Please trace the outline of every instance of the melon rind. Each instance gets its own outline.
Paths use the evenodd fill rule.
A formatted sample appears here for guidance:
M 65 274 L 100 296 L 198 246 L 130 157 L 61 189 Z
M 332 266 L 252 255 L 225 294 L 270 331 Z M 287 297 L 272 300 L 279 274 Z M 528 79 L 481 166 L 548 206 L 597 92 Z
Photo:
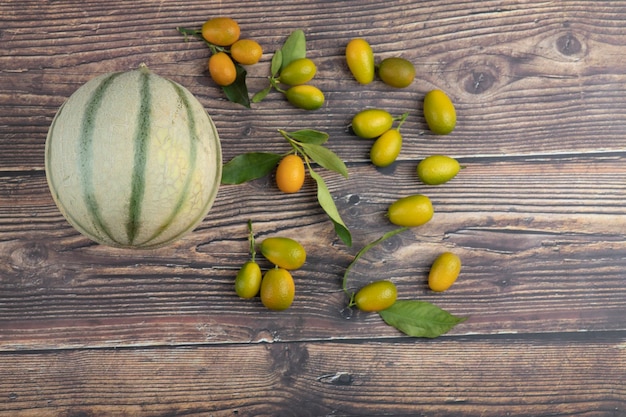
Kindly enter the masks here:
M 55 203 L 69 223 L 85 236 L 104 245 L 129 248 L 155 248 L 171 243 L 192 230 L 206 217 L 217 195 L 221 177 L 222 157 L 219 137 L 215 125 L 201 103 L 183 86 L 153 73 L 143 66 L 136 70 L 104 74 L 89 81 L 78 89 L 61 107 L 53 120 L 46 139 L 45 164 L 47 181 Z

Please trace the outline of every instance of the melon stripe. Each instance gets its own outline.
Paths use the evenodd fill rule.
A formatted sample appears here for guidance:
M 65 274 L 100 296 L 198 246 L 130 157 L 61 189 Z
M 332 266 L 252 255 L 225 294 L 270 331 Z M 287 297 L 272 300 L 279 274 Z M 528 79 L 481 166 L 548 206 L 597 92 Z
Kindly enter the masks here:
M 179 85 L 168 80 L 176 92 L 182 103 L 187 114 L 188 120 L 190 142 L 189 157 L 189 167 L 185 181 L 179 197 L 171 213 L 165 221 L 157 228 L 156 232 L 145 241 L 140 244 L 145 246 L 158 237 L 173 222 L 189 195 L 190 186 L 196 166 L 197 156 L 197 144 L 199 140 L 196 133 L 196 121 L 188 98 Z
M 93 140 L 97 113 L 101 105 L 104 94 L 115 78 L 123 73 L 113 73 L 109 76 L 104 78 L 94 91 L 92 96 L 87 104 L 81 128 L 81 139 L 78 143 L 79 148 L 78 169 L 82 179 L 81 184 L 83 191 L 84 201 L 92 217 L 93 222 L 99 227 L 95 228 L 105 234 L 107 238 L 115 242 L 116 241 L 112 236 L 100 213 L 100 209 L 95 194 L 93 182 L 93 171 L 92 167 L 93 155 Z
M 151 119 L 151 96 L 149 78 L 149 72 L 140 72 L 141 82 L 141 101 L 134 139 L 134 163 L 132 173 L 131 192 L 128 219 L 126 226 L 127 238 L 130 243 L 134 244 L 140 225 L 142 203 L 145 189 L 145 172 L 147 160 L 147 152 L 149 139 Z
M 206 214 L 201 214 L 207 212 L 212 205 L 214 200 L 217 195 L 219 188 L 215 186 L 209 193 L 206 197 L 205 205 L 198 211 L 199 215 L 192 219 L 192 224 L 197 224 L 204 218 Z M 219 182 L 221 179 L 222 155 L 221 150 L 212 154 L 215 158 L 214 163 L 216 167 L 219 167 L 217 177 Z M 219 137 L 218 132 L 215 126 L 211 120 L 209 125 L 212 131 L 211 133 L 213 137 Z M 188 109 L 190 112 L 193 110 L 189 99 L 188 92 L 185 95 L 185 99 L 187 103 L 189 103 Z M 194 132 L 194 138 L 196 137 L 195 130 Z M 179 85 L 178 88 L 182 89 Z M 210 120 L 210 116 L 206 115 L 208 116 Z

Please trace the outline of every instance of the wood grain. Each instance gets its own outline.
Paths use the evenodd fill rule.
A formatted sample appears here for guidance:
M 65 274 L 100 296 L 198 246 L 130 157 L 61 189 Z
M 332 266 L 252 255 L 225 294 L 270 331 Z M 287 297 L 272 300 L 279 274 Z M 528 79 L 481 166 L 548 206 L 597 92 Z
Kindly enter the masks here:
M 620 343 L 610 333 L 591 338 L 574 335 L 564 338 L 461 338 L 455 341 L 414 342 L 394 340 L 382 343 L 364 341 L 357 343 L 265 343 L 231 347 L 191 347 L 143 349 L 56 351 L 20 356 L 17 363 L 13 354 L 0 357 L 2 368 L 9 371 L 4 378 L 8 399 L 0 404 L 0 411 L 17 417 L 69 415 L 110 416 L 145 415 L 174 416 L 233 416 L 410 415 L 446 416 L 452 413 L 475 416 L 511 414 L 521 416 L 554 415 L 617 416 L 624 411 L 624 386 L 612 383 L 622 377 L 626 359 L 623 337 Z
M 309 252 L 307 265 L 295 272 L 299 294 L 290 313 L 272 326 L 282 340 L 342 338 L 397 334 L 369 315 L 358 315 L 359 325 L 346 324 L 341 314 L 346 301 L 339 282 L 357 250 L 393 227 L 383 219 L 387 205 L 395 199 L 417 188 L 431 197 L 436 209 L 434 220 L 427 225 L 405 232 L 370 252 L 351 270 L 350 285 L 354 289 L 381 276 L 396 281 L 401 297 L 425 299 L 472 318 L 454 330 L 454 334 L 551 331 L 578 331 L 598 326 L 606 330 L 624 330 L 622 318 L 626 310 L 626 294 L 623 286 L 624 242 L 623 213 L 619 197 L 626 168 L 621 159 L 606 159 L 596 167 L 587 159 L 563 159 L 556 166 L 540 162 L 469 162 L 460 176 L 443 187 L 419 187 L 411 174 L 415 164 L 398 163 L 393 173 L 397 194 L 386 193 L 385 175 L 367 166 L 355 170 L 348 189 L 363 193 L 338 196 L 338 204 L 355 236 L 354 248 L 345 248 L 334 235 L 329 221 L 317 204 L 311 183 L 298 195 L 285 197 L 276 193 L 266 178 L 246 185 L 222 187 L 214 210 L 193 234 L 171 247 L 145 252 L 116 250 L 92 244 L 66 224 L 46 192 L 44 179 L 24 177 L 9 194 L 25 193 L 39 198 L 31 201 L 19 198 L 23 205 L 1 215 L 14 225 L 1 232 L 4 294 L 12 300 L 2 312 L 5 343 L 40 348 L 115 345 L 130 343 L 160 344 L 162 328 L 182 326 L 170 335 L 167 343 L 207 342 L 202 328 L 221 321 L 223 330 L 209 339 L 213 343 L 250 341 L 275 318 L 275 313 L 265 311 L 259 302 L 240 301 L 232 292 L 233 279 L 239 266 L 247 259 L 247 219 L 252 219 L 258 239 L 277 234 L 297 237 Z M 429 264 L 443 250 L 455 250 L 464 260 L 462 279 L 445 295 L 432 295 L 425 286 Z M 327 174 L 330 190 L 339 190 L 344 178 Z M 126 326 L 134 329 L 110 341 L 112 329 Z M 571 183 L 571 173 L 581 171 L 583 166 L 588 174 Z M 14 216 L 16 211 L 30 213 L 38 222 Z M 237 199 L 239 194 L 260 196 L 242 204 Z M 19 237 L 26 233 L 34 235 L 31 241 Z M 604 184 L 598 191 L 595 184 L 599 177 Z M 250 328 L 248 315 L 256 315 Z M 24 321 L 34 327 L 25 331 Z M 264 269 L 271 265 L 261 260 Z
M 626 411 L 626 292 L 624 271 L 626 264 L 626 154 L 626 4 L 619 1 L 407 1 L 270 1 L 208 2 L 38 1 L 0 2 L 0 371 L 0 416 L 355 416 L 359 415 L 430 416 L 622 416 Z M 308 179 L 301 193 L 287 196 L 276 191 L 272 176 L 235 186 L 222 186 L 211 212 L 194 232 L 169 247 L 147 251 L 119 250 L 96 245 L 72 230 L 55 206 L 47 188 L 44 169 L 44 146 L 48 127 L 60 105 L 85 81 L 104 72 L 132 69 L 142 63 L 189 88 L 205 106 L 219 129 L 225 160 L 250 151 L 286 152 L 290 147 L 276 131 L 315 128 L 331 134 L 328 146 L 349 165 L 348 180 L 317 167 L 354 239 L 353 247 L 344 246 L 317 202 L 315 184 Z M 315 82 L 326 94 L 326 105 L 315 113 L 295 109 L 276 91 L 250 109 L 226 101 L 205 70 L 210 51 L 199 41 L 183 39 L 175 27 L 198 27 L 211 15 L 228 15 L 239 21 L 243 35 L 257 40 L 265 47 L 262 62 L 247 69 L 250 92 L 266 87 L 271 56 L 293 29 L 306 32 L 308 55 L 319 65 Z M 384 216 L 389 203 L 414 192 L 429 195 L 436 210 L 432 223 L 402 233 L 371 250 L 352 270 L 348 280 L 351 291 L 377 278 L 396 282 L 400 298 L 427 300 L 469 319 L 438 340 L 410 339 L 382 322 L 378 315 L 345 310 L 347 299 L 340 286 L 343 273 L 359 249 L 393 228 Z M 233 292 L 235 271 L 248 257 L 246 221 L 252 220 L 258 240 L 275 235 L 297 237 L 309 252 L 306 265 L 295 273 L 297 296 L 292 308 L 282 313 L 266 311 L 258 300 L 239 300 Z M 375 169 L 367 159 L 372 142 L 355 138 L 349 127 L 352 116 L 365 107 L 381 107 L 397 115 L 408 112 L 401 157 L 391 168 Z M 398 91 L 378 81 L 363 87 L 350 77 L 343 55 L 346 42 L 355 37 L 366 37 L 378 59 L 399 55 L 414 62 L 418 75 L 412 86 Z M 446 90 L 458 112 L 458 127 L 448 136 L 432 136 L 421 113 L 422 96 L 433 87 Z M 449 184 L 432 188 L 419 183 L 414 170 L 421 157 L 441 152 L 459 159 L 465 169 Z M 430 262 L 443 250 L 454 250 L 463 259 L 462 275 L 449 292 L 434 295 L 425 284 Z
M 624 52 L 620 48 L 622 29 L 617 19 L 621 10 L 619 2 L 601 2 L 590 10 L 586 1 L 565 4 L 544 2 L 536 5 L 515 4 L 510 8 L 496 7 L 496 2 L 482 2 L 478 10 L 452 1 L 443 6 L 428 2 L 416 7 L 405 1 L 381 10 L 367 34 L 379 58 L 399 54 L 416 63 L 419 77 L 411 89 L 391 91 L 379 82 L 365 89 L 350 80 L 342 55 L 343 40 L 364 32 L 362 19 L 378 6 L 371 2 L 341 2 L 314 2 L 299 18 L 290 19 L 289 6 L 281 3 L 282 16 L 269 13 L 263 26 L 255 28 L 248 17 L 240 20 L 244 33 L 262 40 L 266 51 L 264 63 L 249 69 L 250 90 L 257 91 L 266 84 L 267 61 L 292 29 L 303 27 L 309 34 L 309 48 L 320 68 L 317 80 L 327 91 L 329 105 L 305 118 L 300 110 L 289 108 L 277 93 L 248 113 L 226 101 L 208 79 L 204 65 L 209 51 L 199 42 L 182 43 L 175 26 L 199 26 L 208 14 L 200 4 L 185 3 L 183 11 L 170 15 L 157 5 L 146 1 L 133 12 L 142 17 L 140 26 L 130 11 L 88 2 L 79 14 L 57 3 L 49 4 L 36 30 L 23 28 L 23 19 L 8 20 L 1 37 L 10 42 L 8 53 L 0 58 L 5 86 L 1 97 L 6 106 L 0 124 L 10 126 L 12 140 L 1 143 L 2 166 L 12 169 L 42 167 L 42 145 L 50 120 L 64 99 L 89 78 L 106 71 L 134 68 L 143 61 L 156 72 L 181 82 L 202 99 L 219 126 L 224 142 L 226 159 L 245 151 L 250 141 L 263 143 L 270 149 L 283 143 L 274 130 L 307 123 L 331 132 L 339 153 L 348 161 L 363 162 L 363 153 L 354 152 L 354 139 L 344 131 L 356 109 L 376 105 L 397 113 L 414 112 L 404 127 L 406 136 L 415 139 L 405 147 L 405 157 L 444 151 L 455 156 L 533 154 L 571 152 L 620 151 L 624 132 L 615 120 L 624 119 L 626 108 L 621 104 L 623 95 Z M 459 114 L 459 127 L 451 137 L 433 141 L 419 112 L 419 99 L 432 87 L 444 88 L 453 99 Z M 259 12 L 254 1 L 229 14 L 235 17 Z M 3 6 L 2 16 L 16 14 L 9 5 Z M 288 124 L 270 116 L 280 113 Z M 397 22 L 393 31 L 388 22 Z M 346 24 L 348 15 L 354 23 Z

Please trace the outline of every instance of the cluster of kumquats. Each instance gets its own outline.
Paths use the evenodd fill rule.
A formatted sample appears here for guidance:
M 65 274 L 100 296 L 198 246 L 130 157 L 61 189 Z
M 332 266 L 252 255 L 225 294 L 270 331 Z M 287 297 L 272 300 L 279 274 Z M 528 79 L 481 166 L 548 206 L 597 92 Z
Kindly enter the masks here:
M 302 30 L 294 30 L 279 49 L 274 53 L 271 60 L 269 83 L 268 87 L 260 91 L 253 96 L 252 101 L 256 103 L 262 101 L 272 89 L 282 93 L 293 106 L 306 110 L 316 110 L 322 107 L 325 101 L 324 93 L 317 87 L 311 83 L 317 72 L 317 67 L 314 61 L 307 57 L 306 37 Z
M 262 56 L 263 50 L 260 44 L 254 40 L 250 39 L 240 39 L 240 28 L 238 23 L 234 19 L 227 17 L 217 17 L 206 21 L 202 26 L 201 31 L 201 35 L 208 44 L 213 53 L 209 59 L 208 64 L 209 73 L 214 82 L 221 86 L 228 86 L 234 83 L 237 77 L 237 70 L 234 62 L 244 65 L 252 65 L 258 63 Z
M 303 266 L 306 260 L 306 251 L 300 243 L 293 239 L 286 237 L 268 237 L 260 243 L 259 248 L 263 256 L 275 266 L 263 274 L 260 266 L 256 259 L 256 245 L 251 221 L 248 224 L 249 232 L 250 258 L 240 269 L 235 279 L 235 290 L 238 296 L 245 299 L 251 299 L 259 295 L 262 303 L 267 309 L 280 311 L 289 308 L 294 300 L 295 292 L 295 284 L 290 271 L 298 269 Z
M 355 291 L 349 290 L 347 284 L 348 273 L 356 261 L 369 249 L 408 228 L 422 225 L 430 221 L 434 213 L 431 201 L 426 195 L 418 194 L 398 199 L 387 208 L 389 222 L 400 227 L 362 248 L 345 271 L 342 288 L 349 300 L 346 308 L 355 307 L 361 311 L 378 312 L 385 322 L 409 335 L 419 337 L 437 337 L 466 319 L 455 316 L 429 303 L 415 300 L 397 300 L 397 289 L 391 280 L 377 280 Z M 327 134 L 313 130 L 289 132 L 278 130 L 293 148 L 285 154 L 255 152 L 239 155 L 224 165 L 222 184 L 238 184 L 263 176 L 275 169 L 277 188 L 285 193 L 297 193 L 303 185 L 307 167 L 310 175 L 318 184 L 318 201 L 334 224 L 336 233 L 349 247 L 352 243 L 350 233 L 340 217 L 324 181 L 311 167 L 311 161 L 347 177 L 347 168 L 340 158 L 323 145 L 329 139 Z M 300 268 L 306 260 L 306 250 L 294 239 L 283 237 L 267 237 L 259 246 L 261 253 L 275 266 L 263 274 L 255 258 L 256 248 L 252 226 L 249 221 L 250 259 L 240 269 L 235 279 L 235 291 L 242 298 L 253 298 L 259 295 L 263 305 L 272 310 L 284 310 L 291 306 L 295 293 L 295 286 L 290 271 Z M 224 89 L 229 99 L 249 106 L 245 81 L 245 71 L 239 66 L 257 64 L 263 53 L 262 47 L 254 41 L 240 38 L 239 25 L 231 18 L 219 17 L 208 20 L 199 31 L 177 28 L 184 35 L 200 35 L 213 51 L 208 66 L 212 79 L 223 88 L 237 82 L 238 97 L 229 89 Z M 268 86 L 254 95 L 250 102 L 259 103 L 273 90 L 283 93 L 291 104 L 304 110 L 318 110 L 324 103 L 324 92 L 309 83 L 317 73 L 317 66 L 306 55 L 306 40 L 303 30 L 295 30 L 272 56 Z M 376 167 L 386 167 L 395 162 L 401 151 L 403 138 L 400 129 L 410 113 L 394 117 L 386 109 L 366 108 L 353 116 L 350 127 L 357 137 L 374 141 L 370 150 L 370 160 Z M 416 75 L 415 66 L 402 57 L 389 57 L 376 64 L 372 48 L 364 38 L 350 40 L 345 49 L 345 57 L 348 68 L 358 83 L 365 85 L 377 79 L 394 88 L 405 88 L 411 85 Z M 442 90 L 431 90 L 424 97 L 423 114 L 430 131 L 441 136 L 451 133 L 456 125 L 456 111 L 449 97 Z M 462 168 L 456 159 L 443 155 L 432 155 L 419 162 L 416 170 L 419 180 L 428 185 L 443 184 L 455 177 Z M 450 252 L 443 252 L 432 264 L 428 278 L 429 287 L 434 291 L 445 291 L 456 281 L 461 269 L 461 258 Z
M 206 21 L 200 29 L 177 27 L 178 32 L 186 36 L 192 36 L 204 41 L 212 52 L 208 62 L 208 71 L 214 82 L 222 88 L 228 100 L 249 107 L 251 103 L 259 103 L 274 89 L 286 97 L 287 101 L 296 107 L 307 110 L 317 110 L 325 103 L 325 97 L 321 89 L 309 83 L 317 73 L 317 66 L 312 60 L 306 57 L 306 39 L 303 30 L 294 30 L 279 49 L 272 55 L 268 87 L 256 93 L 250 100 L 246 80 L 247 73 L 244 67 L 258 63 L 263 54 L 263 47 L 253 39 L 240 39 L 241 30 L 238 22 L 229 17 L 215 17 Z

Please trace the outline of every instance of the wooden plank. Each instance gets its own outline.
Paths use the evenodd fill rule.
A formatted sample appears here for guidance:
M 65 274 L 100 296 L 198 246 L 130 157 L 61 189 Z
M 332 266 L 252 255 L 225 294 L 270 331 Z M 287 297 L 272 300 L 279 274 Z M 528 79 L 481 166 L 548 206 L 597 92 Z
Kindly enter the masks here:
M 341 277 L 358 249 L 393 228 L 384 218 L 385 209 L 395 198 L 420 191 L 431 197 L 437 210 L 431 223 L 397 236 L 372 250 L 353 269 L 348 280 L 351 290 L 375 279 L 390 278 L 398 285 L 400 298 L 420 298 L 470 318 L 451 334 L 481 334 L 608 330 L 625 330 L 626 296 L 624 285 L 624 178 L 626 165 L 620 156 L 608 157 L 570 157 L 559 160 L 492 161 L 478 158 L 464 160 L 465 168 L 451 183 L 436 187 L 419 186 L 414 176 L 415 163 L 399 163 L 395 168 L 381 172 L 367 166 L 356 166 L 349 181 L 323 171 L 347 224 L 353 229 L 355 244 L 349 249 L 335 237 L 332 226 L 317 204 L 314 187 L 309 183 L 302 192 L 286 198 L 273 187 L 271 177 L 238 186 L 224 186 L 214 208 L 196 231 L 171 247 L 148 251 L 118 250 L 92 244 L 72 229 L 55 209 L 42 176 L 13 176 L 1 181 L 5 198 L 0 202 L 0 284 L 0 344 L 3 349 L 46 349 L 55 347 L 124 346 L 200 343 L 248 342 L 261 339 L 298 340 L 399 336 L 375 315 L 357 314 L 349 321 L 341 315 L 346 299 L 341 289 Z M 246 221 L 252 218 L 258 241 L 270 235 L 297 237 L 308 250 L 308 262 L 296 272 L 297 298 L 288 314 L 266 311 L 258 301 L 243 301 L 234 296 L 233 281 L 237 269 L 248 257 Z M 432 294 L 425 285 L 429 264 L 442 250 L 454 250 L 465 262 L 460 280 L 445 294 Z M 263 269 L 271 266 L 261 258 Z
M 13 417 L 82 416 L 224 416 L 419 415 L 438 416 L 457 415 L 482 417 L 509 415 L 528 417 L 542 415 L 565 416 L 621 416 L 626 409 L 626 338 L 621 334 L 563 334 L 557 337 L 457 338 L 450 340 L 376 342 L 364 339 L 355 343 L 331 343 L 307 342 L 141 349 L 59 351 L 0 354 L 0 367 L 3 371 L 3 394 L 0 400 L 0 415 Z
M 103 72 L 133 68 L 145 61 L 156 73 L 176 79 L 197 95 L 213 116 L 223 138 L 226 159 L 264 144 L 269 151 L 284 146 L 275 129 L 317 127 L 330 133 L 336 139 L 332 146 L 348 161 L 364 161 L 365 153 L 354 150 L 357 142 L 346 129 L 353 114 L 367 106 L 385 107 L 394 113 L 412 112 L 403 132 L 411 139 L 405 149 L 405 158 L 442 151 L 459 156 L 548 154 L 567 152 L 621 151 L 624 147 L 624 127 L 616 121 L 625 118 L 626 72 L 623 49 L 624 7 L 620 1 L 595 2 L 592 8 L 584 0 L 561 3 L 512 4 L 502 8 L 500 2 L 485 2 L 471 7 L 461 2 L 423 2 L 417 7 L 380 8 L 377 2 L 315 2 L 303 8 L 298 1 L 281 2 L 281 13 L 267 15 L 262 26 L 247 14 L 258 15 L 256 2 L 237 8 L 222 5 L 219 11 L 240 19 L 244 34 L 262 41 L 266 52 L 262 63 L 249 69 L 250 88 L 254 92 L 266 86 L 270 56 L 293 29 L 303 28 L 308 36 L 310 54 L 320 66 L 316 83 L 327 93 L 327 105 L 319 111 L 306 113 L 290 107 L 278 92 L 249 110 L 225 101 L 221 92 L 209 81 L 205 67 L 208 51 L 201 42 L 184 43 L 175 26 L 199 26 L 210 14 L 203 2 L 164 6 L 156 2 L 146 2 L 131 10 L 114 2 L 90 2 L 75 8 L 51 2 L 42 14 L 39 2 L 23 2 L 18 15 L 11 3 L 0 4 L 0 15 L 4 17 L 2 36 L 7 53 L 0 56 L 3 75 L 0 79 L 0 134 L 11 140 L 0 141 L 0 165 L 6 170 L 42 169 L 43 145 L 49 124 L 61 103 L 86 80 Z M 419 79 L 407 90 L 392 90 L 378 82 L 364 88 L 351 79 L 342 56 L 345 43 L 356 35 L 367 36 L 379 58 L 400 54 L 416 63 Z M 425 92 L 434 87 L 445 88 L 456 104 L 460 120 L 454 136 L 435 139 L 426 130 L 420 104 Z M 378 12 L 372 24 L 372 12 Z
M 623 416 L 626 412 L 626 329 L 624 164 L 626 100 L 626 4 L 621 1 L 514 2 L 510 1 L 326 1 L 162 2 L 80 1 L 46 2 L 24 0 L 0 3 L 0 417 L 311 415 L 480 416 Z M 329 147 L 349 164 L 349 180 L 319 169 L 355 239 L 353 248 L 342 245 L 317 203 L 312 180 L 296 196 L 279 194 L 271 176 L 239 186 L 222 186 L 214 207 L 195 232 L 168 248 L 148 251 L 117 250 L 93 244 L 70 227 L 51 200 L 43 173 L 44 144 L 48 126 L 61 103 L 84 82 L 100 73 L 134 68 L 143 62 L 159 74 L 178 81 L 196 94 L 215 120 L 221 136 L 225 161 L 240 153 L 260 150 L 284 153 L 289 147 L 276 131 L 315 128 L 330 133 Z M 266 86 L 270 57 L 292 30 L 302 28 L 319 71 L 315 83 L 326 93 L 326 105 L 315 113 L 294 109 L 276 92 L 250 110 L 228 102 L 206 73 L 207 48 L 197 40 L 185 43 L 176 26 L 197 26 L 217 13 L 238 19 L 244 35 L 259 40 L 266 50 L 261 64 L 247 68 L 252 93 Z M 383 216 L 391 201 L 414 192 L 430 195 L 437 211 L 432 223 L 396 236 L 364 256 L 350 273 L 349 289 L 386 277 L 397 283 L 400 297 L 424 299 L 469 319 L 441 339 L 409 339 L 383 323 L 376 313 L 346 312 L 341 276 L 359 248 L 393 228 Z M 258 239 L 279 234 L 298 238 L 308 250 L 308 263 L 294 274 L 298 293 L 292 309 L 281 313 L 266 311 L 258 300 L 238 300 L 233 289 L 234 274 L 247 257 L 246 221 L 253 220 Z M 371 142 L 357 139 L 348 128 L 353 114 L 365 107 L 383 107 L 395 114 L 411 112 L 402 130 L 406 141 L 398 164 L 378 171 L 367 161 Z M 356 36 L 367 37 L 379 59 L 399 55 L 414 61 L 419 76 L 410 88 L 397 91 L 377 82 L 361 87 L 350 76 L 342 53 L 347 41 Z M 429 133 L 421 113 L 421 99 L 431 88 L 444 88 L 457 107 L 460 122 L 453 134 L 440 138 Z M 416 161 L 435 152 L 458 157 L 466 168 L 449 185 L 424 187 L 415 178 Z M 465 264 L 459 281 L 445 294 L 432 294 L 424 283 L 430 262 L 444 249 L 459 252 Z

